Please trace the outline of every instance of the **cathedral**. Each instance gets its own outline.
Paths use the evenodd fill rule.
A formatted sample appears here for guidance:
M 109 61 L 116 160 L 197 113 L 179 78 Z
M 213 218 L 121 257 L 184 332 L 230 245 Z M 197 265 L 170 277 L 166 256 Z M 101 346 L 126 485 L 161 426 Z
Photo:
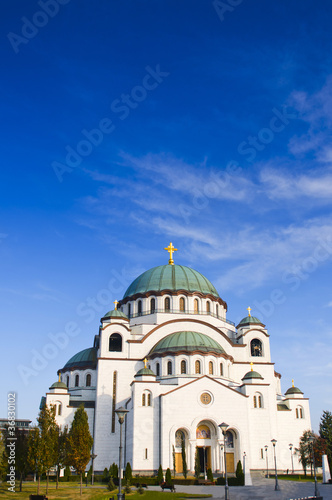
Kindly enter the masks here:
M 299 444 L 299 439 L 305 430 L 311 429 L 309 401 L 294 384 L 283 394 L 280 383 L 281 375 L 275 371 L 271 358 L 269 336 L 266 326 L 248 310 L 248 315 L 236 325 L 226 317 L 227 305 L 211 282 L 199 272 L 186 266 L 174 264 L 173 255 L 176 250 L 171 243 L 166 249 L 169 253 L 169 263 L 147 270 L 133 281 L 115 307 L 101 318 L 98 334 L 94 338 L 93 347 L 87 348 L 74 355 L 58 372 L 60 380 L 51 386 L 42 402 L 56 407 L 56 421 L 61 426 L 70 425 L 77 408 L 83 403 L 89 418 L 90 431 L 93 437 L 94 472 L 101 471 L 119 460 L 119 422 L 115 411 L 121 406 L 128 410 L 123 427 L 123 464 L 130 463 L 134 473 L 151 474 L 160 467 L 173 469 L 174 462 L 178 473 L 182 472 L 181 448 L 184 444 L 188 471 L 194 472 L 196 447 L 200 456 L 201 469 L 211 468 L 213 472 L 234 472 L 238 461 L 246 457 L 246 466 L 252 470 L 266 470 L 266 466 L 274 468 L 274 450 L 279 470 L 302 469 L 294 450 Z M 220 423 L 227 423 L 227 431 L 221 432 Z M 274 449 L 270 440 L 277 441 Z

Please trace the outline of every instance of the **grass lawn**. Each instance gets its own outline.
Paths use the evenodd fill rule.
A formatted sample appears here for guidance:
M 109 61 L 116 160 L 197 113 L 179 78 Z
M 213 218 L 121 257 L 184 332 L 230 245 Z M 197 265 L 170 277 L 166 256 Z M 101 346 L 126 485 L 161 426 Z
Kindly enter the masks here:
M 117 490 L 109 492 L 105 486 L 87 487 L 83 486 L 82 498 L 80 495 L 79 485 L 71 483 L 60 483 L 58 491 L 55 489 L 55 485 L 51 483 L 47 498 L 50 500 L 61 500 L 66 499 L 77 500 L 81 498 L 84 500 L 100 500 L 112 498 L 114 496 L 116 500 Z M 133 492 L 129 494 L 126 494 L 126 498 L 130 497 L 131 500 L 174 500 L 179 498 L 190 497 L 204 498 L 211 497 L 211 495 L 201 495 L 178 493 L 145 490 L 143 494 L 141 495 L 136 492 L 135 488 L 133 488 Z M 31 494 L 36 494 L 37 490 L 36 483 L 24 483 L 20 494 L 19 492 L 19 484 L 17 481 L 16 486 L 16 492 L 8 491 L 8 487 L 6 483 L 2 483 L 0 486 L 0 497 L 3 498 L 18 499 L 27 500 Z M 41 481 L 40 494 L 45 494 L 46 488 L 46 483 Z
M 293 474 L 278 474 L 278 480 L 285 480 L 303 482 L 314 482 L 314 477 L 309 474 L 306 476 L 297 474 L 291 475 Z M 318 482 L 322 482 L 322 476 L 317 476 L 317 480 Z M 270 474 L 270 479 L 275 479 L 275 475 Z

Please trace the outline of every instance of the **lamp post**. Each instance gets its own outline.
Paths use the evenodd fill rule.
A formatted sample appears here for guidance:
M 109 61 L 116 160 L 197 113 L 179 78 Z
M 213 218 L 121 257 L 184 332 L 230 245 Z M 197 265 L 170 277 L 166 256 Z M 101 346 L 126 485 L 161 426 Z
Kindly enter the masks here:
M 266 478 L 269 478 L 268 462 L 268 453 L 267 455 L 268 446 L 266 445 L 263 447 L 265 448 L 266 458 L 266 470 L 267 470 L 266 474 Z
M 90 457 L 92 461 L 92 468 L 91 483 L 93 486 L 94 482 L 94 461 L 97 456 L 96 454 L 92 453 L 90 456 Z
M 244 482 L 244 486 L 245 484 L 245 466 L 246 466 L 245 462 L 246 456 L 246 452 L 244 452 L 243 455 L 243 466 Z
M 129 412 L 123 407 L 118 408 L 120 409 L 115 410 L 116 415 L 117 413 L 119 423 L 120 425 L 120 435 L 119 456 L 119 485 L 118 500 L 122 500 L 123 498 L 121 489 L 122 489 L 121 481 L 122 477 L 122 425 L 124 421 L 125 417 L 125 415 Z
M 203 447 L 203 459 L 204 475 L 204 479 L 207 480 L 206 467 L 206 456 L 205 454 L 206 448 L 205 444 Z
M 223 423 L 219 425 L 219 427 L 224 437 L 224 458 L 225 478 L 225 500 L 229 500 L 229 491 L 227 474 L 227 470 L 226 453 L 226 433 L 228 426 L 228 424 L 227 424 L 223 422 Z
M 224 475 L 223 462 L 223 451 L 224 445 L 222 444 L 220 444 L 221 454 L 221 470 L 222 476 Z
M 278 482 L 277 469 L 276 453 L 276 449 L 275 449 L 277 441 L 278 440 L 272 439 L 271 441 L 273 445 L 274 453 L 275 471 L 275 491 L 279 491 L 280 490 Z
M 309 438 L 309 442 L 311 443 L 312 452 L 312 456 L 314 472 L 315 488 L 315 493 L 314 491 L 315 497 L 319 497 L 319 493 L 317 481 L 316 472 L 315 462 L 314 449 L 314 444 L 315 438 L 313 434 L 311 434 Z
M 292 474 L 294 474 L 294 470 L 293 457 L 292 448 L 293 450 L 293 444 L 291 443 L 290 442 L 289 447 L 291 454 L 291 458 L 292 470 Z

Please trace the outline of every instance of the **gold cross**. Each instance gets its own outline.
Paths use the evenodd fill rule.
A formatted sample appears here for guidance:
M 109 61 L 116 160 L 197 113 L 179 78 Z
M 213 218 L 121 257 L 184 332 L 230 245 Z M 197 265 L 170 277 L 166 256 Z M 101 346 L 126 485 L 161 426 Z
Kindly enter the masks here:
M 253 310 L 249 307 L 247 308 L 248 312 L 248 315 L 250 318 L 251 314 L 251 310 Z
M 252 372 L 253 370 L 253 362 L 250 363 L 251 369 Z
M 115 310 L 117 310 L 117 304 L 119 303 L 116 299 L 114 302 L 115 306 Z
M 147 364 L 148 360 L 146 357 L 144 360 L 144 368 L 147 368 Z
M 292 379 L 292 387 L 294 387 L 294 379 Z
M 175 248 L 172 244 L 172 242 L 170 242 L 169 246 L 163 249 L 168 251 L 170 255 L 169 264 L 174 265 L 173 255 L 174 251 L 175 251 L 179 250 Z
M 58 381 L 61 382 L 61 373 L 59 373 L 59 377 Z

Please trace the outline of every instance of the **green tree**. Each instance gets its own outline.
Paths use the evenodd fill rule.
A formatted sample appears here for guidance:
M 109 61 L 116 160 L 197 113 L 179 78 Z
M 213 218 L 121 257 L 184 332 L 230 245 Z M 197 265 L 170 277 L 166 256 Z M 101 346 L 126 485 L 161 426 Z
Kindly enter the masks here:
M 49 478 L 49 469 L 56 464 L 57 457 L 58 441 L 59 431 L 55 419 L 55 407 L 51 407 L 44 405 L 40 411 L 37 421 L 40 432 L 41 459 L 42 465 L 42 472 L 46 472 L 47 476 L 46 487 L 46 495 L 48 494 Z
M 56 449 L 56 462 L 55 460 L 56 467 L 56 489 L 58 489 L 59 477 L 60 469 L 67 465 L 67 457 L 68 435 L 68 428 L 69 427 L 65 426 L 62 431 L 59 426 L 57 430 Z
M 109 472 L 107 468 L 108 467 L 105 467 L 102 475 L 102 482 L 108 482 L 110 477 Z
M 240 484 L 244 484 L 244 475 L 241 461 L 239 460 L 237 464 L 236 471 L 236 477 L 238 480 Z
M 165 482 L 168 484 L 172 484 L 172 481 L 171 472 L 169 468 L 167 468 L 165 478 Z
M 82 476 L 90 459 L 90 456 L 93 440 L 89 430 L 88 417 L 83 405 L 81 405 L 76 411 L 74 417 L 68 436 L 68 452 L 67 456 L 69 464 L 72 465 L 80 476 L 80 495 L 82 495 Z
M 195 456 L 195 476 L 198 481 L 198 478 L 199 480 L 201 467 L 200 462 L 199 451 L 197 446 L 196 445 Z
M 158 484 L 162 483 L 164 478 L 163 477 L 163 470 L 161 465 L 160 464 L 157 475 L 157 480 Z
M 211 468 L 208 468 L 207 473 L 207 479 L 209 482 L 213 482 L 214 480 L 212 470 Z
M 44 470 L 42 459 L 42 449 L 40 431 L 39 427 L 35 427 L 29 432 L 28 439 L 28 444 L 27 463 L 29 468 L 36 473 L 37 479 L 37 496 L 40 492 L 40 477 Z
M 318 467 L 322 467 L 322 456 L 323 454 L 327 454 L 327 445 L 326 440 L 317 435 L 315 435 L 315 440 L 313 444 L 313 447 L 315 459 L 315 466 Z
M 15 451 L 16 453 L 16 470 L 20 478 L 20 482 L 19 491 L 22 492 L 22 486 L 23 478 L 27 471 L 27 460 L 26 460 L 28 449 L 28 436 L 23 430 L 15 429 L 16 445 Z
M 319 429 L 320 437 L 324 439 L 326 443 L 327 448 L 326 453 L 327 453 L 330 470 L 332 471 L 332 412 L 328 411 L 323 411 L 323 414 L 321 418 Z
M 299 455 L 299 460 L 302 465 L 304 472 L 304 473 L 306 477 L 306 472 L 307 466 L 311 464 L 312 463 L 311 454 L 311 446 L 309 438 L 310 438 L 312 434 L 310 430 L 306 430 L 308 431 L 304 431 L 303 435 L 301 436 L 299 444 L 299 448 L 294 449 Z
M 185 443 L 185 439 L 184 435 L 182 435 L 181 446 L 182 463 L 183 467 L 183 474 L 186 479 L 187 477 L 187 471 L 186 454 Z
M 124 474 L 126 481 L 126 485 L 131 485 L 132 483 L 132 470 L 131 466 L 129 462 L 127 462 L 125 470 L 125 474 Z
M 70 475 L 71 477 L 71 471 L 69 466 L 68 465 L 65 467 L 64 476 L 64 480 L 68 482 L 69 480 Z
M 109 476 L 112 478 L 118 478 L 118 468 L 117 464 L 114 463 L 110 466 L 109 471 Z
M 173 444 L 172 447 L 172 451 L 173 467 L 173 478 L 175 478 L 176 470 L 176 461 L 175 448 Z

